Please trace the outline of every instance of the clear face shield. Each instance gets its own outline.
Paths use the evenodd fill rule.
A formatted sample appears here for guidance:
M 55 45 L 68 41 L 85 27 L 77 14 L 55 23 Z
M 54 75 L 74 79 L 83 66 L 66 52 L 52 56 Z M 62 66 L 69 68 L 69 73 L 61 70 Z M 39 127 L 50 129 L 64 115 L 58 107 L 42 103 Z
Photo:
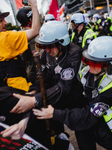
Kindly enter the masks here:
M 97 23 L 98 18 L 97 17 L 93 17 L 92 21 L 95 23 L 96 21 Z
M 55 66 L 57 63 L 58 59 L 59 51 L 57 47 L 57 43 L 53 44 L 45 45 L 41 45 L 36 43 L 35 46 L 36 44 L 36 51 L 39 52 L 40 56 L 40 59 L 42 59 L 44 54 L 44 58 L 46 62 L 48 66 Z
M 91 22 L 90 21 L 89 17 L 85 17 L 85 22 L 87 23 Z

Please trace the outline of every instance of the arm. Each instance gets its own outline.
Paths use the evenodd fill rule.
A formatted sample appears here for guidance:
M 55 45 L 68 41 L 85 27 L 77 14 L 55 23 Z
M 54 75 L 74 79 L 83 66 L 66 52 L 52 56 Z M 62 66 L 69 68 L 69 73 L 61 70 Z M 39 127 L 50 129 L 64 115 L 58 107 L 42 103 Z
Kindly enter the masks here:
M 55 104 L 59 101 L 62 103 L 63 103 L 64 97 L 68 100 L 67 98 L 69 98 L 69 94 L 73 87 L 74 85 L 76 88 L 75 84 L 77 84 L 75 78 L 76 80 L 76 75 L 78 70 L 78 66 L 80 62 L 80 57 L 79 52 L 75 52 L 77 53 L 74 55 L 68 55 L 69 59 L 67 58 L 66 62 L 68 63 L 64 64 L 64 71 L 69 68 L 71 72 L 69 73 L 71 78 L 67 80 L 63 80 L 65 79 L 61 78 L 61 75 L 55 74 L 55 75 L 58 80 L 57 80 L 58 82 L 54 85 L 46 90 L 47 98 L 47 103 L 50 104 L 54 105 Z M 38 107 L 43 107 L 42 103 L 42 99 L 41 92 L 40 92 L 36 94 L 35 93 L 35 98 L 33 97 L 26 97 L 21 95 L 22 96 L 18 97 L 20 95 L 15 94 L 13 95 L 18 98 L 20 98 L 18 99 L 22 102 L 18 102 L 18 104 L 13 108 L 11 112 L 17 111 L 15 112 L 18 113 L 23 112 L 25 111 L 32 107 L 32 108 L 36 107 L 34 105 L 35 102 L 34 102 L 37 98 L 38 103 Z M 45 72 L 45 76 L 48 76 L 47 78 L 47 81 L 50 82 L 52 79 L 52 77 L 50 78 L 49 76 L 50 74 L 51 76 L 51 72 L 47 69 L 47 72 Z M 50 83 L 47 83 L 48 86 L 49 84 Z M 60 98 L 63 98 L 63 101 L 62 99 Z M 53 80 L 52 83 L 53 85 Z M 27 105 L 30 104 L 29 106 Z M 50 79 L 51 79 L 50 81 L 49 79 Z M 26 101 L 26 105 L 25 103 Z M 61 99 L 61 102 L 60 100 Z
M 30 40 L 39 34 L 39 31 L 41 26 L 39 13 L 37 7 L 37 1 L 35 0 L 28 0 L 31 6 L 33 15 L 32 20 L 32 25 L 31 29 L 27 30 L 26 31 L 27 36 L 28 40 Z
M 23 135 L 27 126 L 27 125 L 29 118 L 30 117 L 27 117 L 23 119 L 18 123 L 13 125 L 8 128 L 0 133 L 3 137 L 10 137 L 15 140 L 16 140 L 20 139 Z
M 66 124 L 70 129 L 75 130 L 85 130 L 93 126 L 98 120 L 97 116 L 96 118 L 91 112 L 90 114 L 90 108 L 86 107 L 88 108 L 83 108 L 81 109 L 77 108 L 70 110 L 67 109 L 63 110 L 55 109 L 50 105 L 49 104 L 48 108 L 42 108 L 41 110 L 35 109 L 33 109 L 33 114 L 37 116 L 37 119 L 48 119 L 53 118 L 53 120 L 56 120 L 61 122 L 62 123 Z

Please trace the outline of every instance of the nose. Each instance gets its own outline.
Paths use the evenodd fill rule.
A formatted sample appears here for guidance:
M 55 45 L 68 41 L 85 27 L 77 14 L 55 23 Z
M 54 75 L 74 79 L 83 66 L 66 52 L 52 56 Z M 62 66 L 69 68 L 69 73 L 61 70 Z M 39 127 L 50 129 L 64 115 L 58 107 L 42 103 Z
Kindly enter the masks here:
M 7 23 L 4 18 L 3 23 L 5 25 L 7 25 Z
M 50 51 L 50 49 L 48 48 L 46 48 L 46 52 L 49 53 Z

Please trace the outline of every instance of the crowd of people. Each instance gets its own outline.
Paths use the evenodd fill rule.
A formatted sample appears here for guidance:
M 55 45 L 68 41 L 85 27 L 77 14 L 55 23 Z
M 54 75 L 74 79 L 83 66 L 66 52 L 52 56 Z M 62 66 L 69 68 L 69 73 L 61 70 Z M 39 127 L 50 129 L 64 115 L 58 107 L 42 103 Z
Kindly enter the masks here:
M 80 150 L 96 150 L 96 143 L 108 150 L 112 150 L 112 93 L 111 95 L 112 87 L 112 52 L 111 48 L 112 40 L 111 33 L 112 19 L 106 14 L 100 18 L 98 14 L 93 15 L 92 22 L 87 14 L 78 13 L 74 13 L 71 17 L 70 23 L 72 28 L 68 29 L 66 24 L 60 21 L 57 21 L 52 14 L 47 14 L 41 27 L 41 23 L 36 0 L 28 0 L 30 6 L 24 6 L 18 10 L 16 17 L 21 26 L 22 30 L 20 31 L 6 31 L 6 27 L 7 23 L 5 19 L 9 14 L 9 12 L 3 13 L 0 12 L 0 29 L 1 39 L 0 64 L 1 69 L 0 80 L 0 115 L 6 117 L 5 123 L 11 126 L 9 128 L 1 132 L 2 137 L 10 137 L 13 139 L 19 139 L 26 133 L 33 138 L 45 146 L 50 150 L 73 150 L 75 149 L 69 141 L 69 136 L 64 129 L 64 124 L 66 124 L 70 129 L 75 131 L 78 144 Z M 33 54 L 30 47 L 30 41 L 35 38 L 35 53 Z M 44 105 L 43 98 L 48 106 L 48 107 Z M 46 128 L 49 122 L 49 129 Z M 39 64 L 41 68 L 37 68 Z

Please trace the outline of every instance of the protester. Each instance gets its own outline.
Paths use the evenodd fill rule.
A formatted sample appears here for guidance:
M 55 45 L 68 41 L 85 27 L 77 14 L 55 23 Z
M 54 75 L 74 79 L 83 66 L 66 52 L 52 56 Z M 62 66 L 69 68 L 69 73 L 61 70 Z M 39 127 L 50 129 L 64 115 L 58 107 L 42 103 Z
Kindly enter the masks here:
M 21 56 L 24 61 L 27 75 L 29 82 L 32 82 L 30 83 L 34 84 L 37 76 L 36 72 L 36 68 L 33 56 L 33 52 L 36 51 L 31 49 L 31 45 L 29 41 L 28 46 L 28 50 L 26 50 L 23 54 L 22 52 Z M 22 30 L 27 30 L 31 28 L 32 22 L 32 13 L 31 6 L 24 6 L 20 8 L 17 12 L 16 17 L 22 28 Z M 30 89 L 32 88 L 31 86 Z
M 0 47 L 1 47 L 0 56 L 0 72 L 1 70 L 0 77 L 0 104 L 0 115 L 5 115 L 6 119 L 4 123 L 6 123 L 9 125 L 16 123 L 15 125 L 11 126 L 8 130 L 10 133 L 13 129 L 13 134 L 11 133 L 10 135 L 12 139 L 16 139 L 20 138 L 23 134 L 27 126 L 28 121 L 30 112 L 27 112 L 19 115 L 17 114 L 13 114 L 9 113 L 11 109 L 15 106 L 18 101 L 18 99 L 13 96 L 13 92 L 24 94 L 29 91 L 30 87 L 30 86 L 27 81 L 27 77 L 26 74 L 21 57 L 19 55 L 28 49 L 28 41 L 29 41 L 33 38 L 39 34 L 40 24 L 40 19 L 39 14 L 37 8 L 37 4 L 36 0 L 29 0 L 29 2 L 31 6 L 33 14 L 32 25 L 31 29 L 24 31 L 6 31 L 6 27 L 7 23 L 5 19 L 9 14 L 9 12 L 1 13 L 0 14 L 0 29 L 1 39 L 0 37 L 1 42 Z M 5 130 L 2 134 L 4 137 L 6 133 L 4 134 Z M 19 123 L 17 122 L 20 121 Z M 17 137 L 14 136 L 16 135 Z
M 111 47 L 112 37 L 108 36 L 103 36 L 95 39 L 91 42 L 87 50 L 86 50 L 82 53 L 83 57 L 83 61 L 87 63 L 89 65 L 79 72 L 79 78 L 84 88 L 85 94 L 86 95 L 89 102 L 88 106 L 81 109 L 77 108 L 71 110 L 67 109 L 63 110 L 56 109 L 49 105 L 48 108 L 42 108 L 41 110 L 35 109 L 33 109 L 34 115 L 36 115 L 38 120 L 39 119 L 46 119 L 53 118 L 53 120 L 57 120 L 61 122 L 61 123 L 65 123 L 70 129 L 75 130 L 76 135 L 79 147 L 80 150 L 96 150 L 96 142 L 101 146 L 109 150 L 111 150 L 112 148 L 112 117 L 112 93 L 111 95 L 112 89 L 112 63 L 111 65 L 112 57 L 112 52 Z
M 81 54 L 80 47 L 73 43 L 70 43 L 70 40 L 67 27 L 64 23 L 54 20 L 56 21 L 51 21 L 44 24 L 43 25 L 40 30 L 39 35 L 35 40 L 36 42 L 36 49 L 37 51 L 38 49 L 42 56 L 46 51 L 46 63 L 44 64 L 42 63 L 43 61 L 41 60 L 44 79 L 47 98 L 47 102 L 48 104 L 52 104 L 55 108 L 63 109 L 67 108 L 71 109 L 75 107 L 80 104 L 80 97 L 82 96 L 80 91 L 83 91 L 82 90 L 82 86 L 77 90 L 77 86 L 78 86 L 77 82 L 79 82 L 76 77 L 79 67 L 81 60 Z M 17 94 L 12 94 L 16 97 L 20 99 L 20 100 L 16 106 L 11 110 L 11 112 L 16 113 L 22 113 L 31 109 L 35 107 L 39 108 L 43 106 L 42 97 L 42 95 L 40 91 L 40 86 L 38 82 L 38 93 L 34 96 L 32 97 L 24 96 Z M 51 129 L 55 131 L 55 133 L 57 136 L 62 132 L 64 132 L 63 124 L 58 123 L 60 122 L 51 121 Z M 36 132 L 35 128 L 37 128 L 38 122 L 39 121 L 34 121 L 36 122 L 32 124 L 31 133 L 28 132 L 29 135 L 36 139 L 41 138 L 39 137 L 38 136 L 38 132 L 34 136 L 32 129 Z M 57 145 L 59 149 L 62 148 L 61 143 Z M 67 149 L 67 145 L 66 148 L 63 147 L 64 150 Z M 35 105 L 34 102 L 34 98 L 35 100 Z
M 75 26 L 75 30 L 77 30 L 78 34 L 75 34 L 74 39 L 72 36 L 73 40 L 71 41 L 79 45 L 82 49 L 82 51 L 86 49 L 87 49 L 88 46 L 93 39 L 96 38 L 96 33 L 94 32 L 93 31 L 91 28 L 86 27 L 86 26 L 83 14 L 81 13 L 76 13 L 72 15 L 71 20 L 72 26 Z

